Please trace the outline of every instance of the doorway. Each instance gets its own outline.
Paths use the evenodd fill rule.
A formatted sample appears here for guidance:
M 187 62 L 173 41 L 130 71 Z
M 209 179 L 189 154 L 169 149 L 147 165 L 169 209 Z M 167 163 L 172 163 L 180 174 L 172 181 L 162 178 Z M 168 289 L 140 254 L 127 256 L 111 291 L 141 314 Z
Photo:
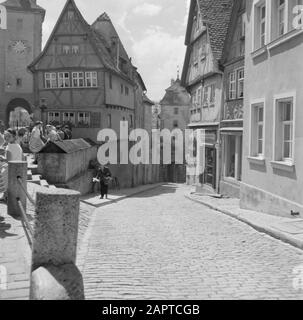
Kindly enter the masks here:
M 6 125 L 12 128 L 16 129 L 28 126 L 32 123 L 32 110 L 30 104 L 24 99 L 17 98 L 10 101 L 7 107 L 6 116 Z

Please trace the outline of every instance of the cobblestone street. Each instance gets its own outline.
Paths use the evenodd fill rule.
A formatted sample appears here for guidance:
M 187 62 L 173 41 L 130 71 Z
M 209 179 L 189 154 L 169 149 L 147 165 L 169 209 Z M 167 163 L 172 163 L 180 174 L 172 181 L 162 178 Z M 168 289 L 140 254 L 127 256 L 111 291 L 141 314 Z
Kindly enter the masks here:
M 303 299 L 303 291 L 293 290 L 293 268 L 303 263 L 302 251 L 264 234 L 259 233 L 247 225 L 225 215 L 208 209 L 197 203 L 192 202 L 184 197 L 187 187 L 183 186 L 167 185 L 98 209 L 90 234 L 85 260 L 83 274 L 87 299 L 291 299 Z

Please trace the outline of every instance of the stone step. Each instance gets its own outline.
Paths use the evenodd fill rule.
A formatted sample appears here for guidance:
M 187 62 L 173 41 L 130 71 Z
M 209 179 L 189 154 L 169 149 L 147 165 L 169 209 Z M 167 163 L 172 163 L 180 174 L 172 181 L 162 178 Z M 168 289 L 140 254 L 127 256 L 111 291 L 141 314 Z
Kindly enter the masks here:
M 27 173 L 27 180 L 31 180 L 33 175 L 31 170 L 28 170 Z
M 33 175 L 31 180 L 29 182 L 35 183 L 36 184 L 40 184 L 41 178 L 41 176 L 39 175 Z
M 53 185 L 49 185 L 49 189 L 57 189 L 57 187 Z
M 42 187 L 46 187 L 49 188 L 49 185 L 47 181 L 45 180 L 40 180 L 40 184 Z

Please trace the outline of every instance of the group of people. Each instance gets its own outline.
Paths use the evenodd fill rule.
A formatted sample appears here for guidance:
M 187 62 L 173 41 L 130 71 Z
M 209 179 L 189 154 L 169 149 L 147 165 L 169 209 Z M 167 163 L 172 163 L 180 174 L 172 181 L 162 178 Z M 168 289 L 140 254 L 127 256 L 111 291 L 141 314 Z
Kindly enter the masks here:
M 37 163 L 37 153 L 41 151 L 45 144 L 50 141 L 54 142 L 72 139 L 72 133 L 69 126 L 55 127 L 49 124 L 44 127 L 42 121 L 37 121 L 33 128 L 28 127 L 17 130 L 10 128 L 5 130 L 4 124 L 0 122 L 0 192 L 3 196 L 0 198 L 0 202 L 6 202 L 7 200 L 8 167 L 8 161 L 21 161 L 25 160 L 23 153 L 33 153 L 35 156 L 35 163 Z

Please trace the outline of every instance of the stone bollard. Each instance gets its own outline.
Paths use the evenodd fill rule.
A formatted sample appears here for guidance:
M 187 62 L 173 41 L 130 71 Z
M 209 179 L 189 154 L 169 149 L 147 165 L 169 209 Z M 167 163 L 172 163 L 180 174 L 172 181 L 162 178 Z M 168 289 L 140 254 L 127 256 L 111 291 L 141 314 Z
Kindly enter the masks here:
M 80 203 L 80 193 L 75 191 L 63 189 L 49 189 L 37 193 L 36 202 L 36 215 L 35 228 L 33 240 L 32 269 L 30 295 L 30 300 L 84 300 L 84 288 L 82 276 L 75 264 L 76 260 L 78 231 L 78 226 Z
M 7 209 L 8 215 L 12 216 L 17 218 L 21 216 L 20 210 L 18 204 L 17 199 L 20 199 L 25 211 L 26 209 L 27 197 L 20 184 L 17 178 L 20 177 L 23 185 L 26 190 L 27 182 L 27 162 L 25 161 L 20 162 L 12 161 L 8 163 L 8 185 L 7 192 L 8 202 Z

